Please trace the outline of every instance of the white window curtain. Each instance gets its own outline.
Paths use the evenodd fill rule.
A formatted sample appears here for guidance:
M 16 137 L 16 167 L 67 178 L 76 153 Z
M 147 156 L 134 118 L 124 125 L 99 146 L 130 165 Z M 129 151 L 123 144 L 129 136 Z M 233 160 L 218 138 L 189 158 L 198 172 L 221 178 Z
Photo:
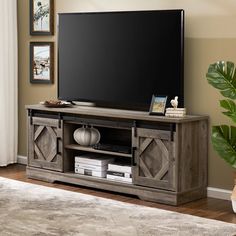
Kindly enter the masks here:
M 0 0 L 0 166 L 5 166 L 12 163 L 16 163 L 17 159 L 17 155 L 18 123 L 18 113 L 17 108 L 18 104 L 17 100 L 18 94 L 18 81 L 17 38 L 17 0 Z

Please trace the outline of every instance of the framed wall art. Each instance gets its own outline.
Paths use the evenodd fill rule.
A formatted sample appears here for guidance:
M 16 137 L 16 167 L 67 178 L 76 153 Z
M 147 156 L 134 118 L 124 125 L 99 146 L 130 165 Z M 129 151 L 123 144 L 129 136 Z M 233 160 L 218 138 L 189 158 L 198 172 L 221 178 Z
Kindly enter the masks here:
M 33 35 L 53 35 L 54 33 L 54 0 L 30 0 L 30 34 Z
M 30 45 L 30 82 L 33 83 L 44 83 L 48 84 L 53 83 L 54 73 L 54 43 L 52 42 L 31 42 Z
M 164 115 L 165 113 L 167 98 L 169 97 L 165 96 L 154 95 L 153 94 L 152 99 L 149 112 L 150 115 Z

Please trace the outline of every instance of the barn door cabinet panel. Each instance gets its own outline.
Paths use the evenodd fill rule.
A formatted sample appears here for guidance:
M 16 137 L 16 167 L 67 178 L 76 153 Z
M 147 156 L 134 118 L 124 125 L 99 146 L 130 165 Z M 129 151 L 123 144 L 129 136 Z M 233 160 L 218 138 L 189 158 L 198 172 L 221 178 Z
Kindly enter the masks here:
M 135 148 L 135 155 L 136 164 L 133 168 L 133 178 L 134 184 L 147 186 L 157 188 L 161 188 L 169 190 L 175 190 L 175 167 L 174 144 L 174 140 L 171 140 L 171 132 L 169 131 L 154 130 L 150 129 L 137 128 L 136 135 L 133 134 L 133 145 Z
M 27 177 L 51 182 L 58 181 L 101 189 L 136 195 L 141 199 L 151 201 L 173 205 L 177 205 L 206 197 L 207 180 L 208 138 L 208 117 L 204 116 L 187 116 L 183 118 L 174 118 L 155 116 L 151 116 L 146 112 L 131 111 L 92 107 L 49 108 L 39 105 L 27 105 L 28 113 L 28 156 Z M 74 164 L 76 156 L 87 153 L 95 153 L 103 156 L 107 154 L 113 155 L 114 159 L 119 158 L 130 161 L 132 168 L 132 183 L 119 182 L 112 180 L 90 176 L 76 174 Z M 100 142 L 107 141 L 116 146 L 120 144 L 125 145 L 129 153 L 123 153 L 118 150 L 114 151 L 98 150 L 92 147 L 84 147 L 77 144 L 73 138 L 73 134 L 75 130 L 83 125 L 94 126 L 100 131 L 101 137 Z
M 63 171 L 62 158 L 62 128 L 59 127 L 59 122 L 57 119 L 53 119 L 36 117 L 31 117 L 28 122 L 29 126 L 28 133 L 29 131 L 28 144 L 28 166 L 43 168 L 58 171 Z

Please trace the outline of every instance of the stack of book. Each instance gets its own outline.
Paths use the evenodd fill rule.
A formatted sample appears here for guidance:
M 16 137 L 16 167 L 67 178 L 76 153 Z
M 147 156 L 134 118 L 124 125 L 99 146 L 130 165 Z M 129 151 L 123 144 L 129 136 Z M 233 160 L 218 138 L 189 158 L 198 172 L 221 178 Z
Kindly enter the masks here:
M 113 162 L 114 160 L 114 158 L 109 156 L 104 156 L 93 154 L 83 154 L 85 155 L 76 156 L 75 159 L 75 173 L 92 176 L 100 177 L 105 178 L 107 173 L 108 164 Z
M 108 164 L 107 177 L 107 179 L 129 183 L 132 183 L 132 170 L 131 165 L 122 163 L 114 163 L 112 164 Z
M 186 116 L 186 108 L 167 108 L 166 111 L 165 116 L 170 117 L 182 117 Z

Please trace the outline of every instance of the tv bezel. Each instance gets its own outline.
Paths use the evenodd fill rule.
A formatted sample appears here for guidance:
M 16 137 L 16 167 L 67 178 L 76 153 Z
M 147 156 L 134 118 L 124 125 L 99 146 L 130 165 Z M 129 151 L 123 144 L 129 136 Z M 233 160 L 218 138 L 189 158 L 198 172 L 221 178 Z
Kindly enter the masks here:
M 107 101 L 97 100 L 93 100 L 77 98 L 70 98 L 68 99 L 64 97 L 63 98 L 59 96 L 59 41 L 59 16 L 62 15 L 69 15 L 92 14 L 104 14 L 119 13 L 146 12 L 181 12 L 181 48 L 180 61 L 181 59 L 180 66 L 181 64 L 180 73 L 180 91 L 179 105 L 183 106 L 184 108 L 184 35 L 185 25 L 184 27 L 185 22 L 184 18 L 185 14 L 184 9 L 165 9 L 163 10 L 144 10 L 122 11 L 105 11 L 99 12 L 101 11 L 95 12 L 76 12 L 58 13 L 57 16 L 57 71 L 57 99 L 72 102 L 74 101 L 84 103 L 92 104 L 98 107 L 116 108 L 119 109 L 140 110 L 144 111 L 142 110 L 148 111 L 151 103 L 152 95 L 150 95 L 150 104 L 145 104 L 123 103 L 116 103 Z M 169 101 L 173 98 L 168 97 L 168 101 Z

